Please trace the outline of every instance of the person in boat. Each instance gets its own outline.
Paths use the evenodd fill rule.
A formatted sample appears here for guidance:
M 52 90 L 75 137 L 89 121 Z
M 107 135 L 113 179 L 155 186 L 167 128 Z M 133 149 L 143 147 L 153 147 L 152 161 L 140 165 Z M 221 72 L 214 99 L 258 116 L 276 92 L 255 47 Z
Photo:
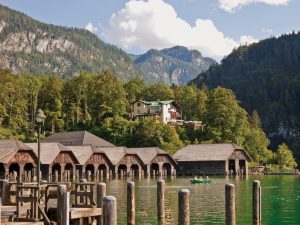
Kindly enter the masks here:
M 209 178 L 210 177 L 206 176 L 206 180 L 209 180 Z
M 194 178 L 194 180 L 198 180 L 197 174 Z
M 203 179 L 201 175 L 199 179 L 201 181 L 203 181 Z

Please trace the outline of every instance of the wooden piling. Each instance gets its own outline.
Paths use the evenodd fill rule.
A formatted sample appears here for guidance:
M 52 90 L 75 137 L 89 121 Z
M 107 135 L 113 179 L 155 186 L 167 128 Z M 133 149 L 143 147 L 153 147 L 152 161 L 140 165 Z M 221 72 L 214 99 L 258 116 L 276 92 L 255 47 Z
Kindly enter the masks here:
M 103 210 L 103 199 L 106 195 L 106 184 L 101 182 L 97 184 L 97 206 L 98 208 L 102 208 Z M 102 216 L 98 216 L 100 217 L 97 217 L 97 225 L 103 225 L 103 223 Z
M 91 171 L 89 169 L 87 172 L 87 178 L 85 178 L 89 181 L 91 181 Z
M 135 225 L 135 197 L 134 182 L 128 182 L 127 185 L 127 225 Z
M 64 192 L 65 194 L 67 189 L 66 185 L 58 185 L 57 200 L 57 221 L 58 225 L 63 225 L 63 217 L 64 209 L 62 208 L 64 204 L 63 205 L 64 197 Z
M 2 221 L 1 222 L 2 218 L 1 219 L 2 211 L 2 202 L 0 197 L 0 225 L 1 225 L 1 223 Z
M 164 224 L 165 216 L 164 204 L 165 200 L 165 181 L 163 180 L 158 180 L 157 183 L 157 208 L 158 218 L 159 224 Z
M 256 180 L 254 180 L 253 183 L 253 224 L 260 224 L 261 220 L 261 188 L 260 181 Z
M 225 187 L 225 219 L 226 225 L 236 225 L 236 216 L 235 199 L 235 185 L 233 184 L 226 184 Z
M 111 196 L 107 196 L 103 198 L 103 225 L 117 225 L 117 202 L 115 197 Z
M 189 202 L 190 191 L 187 189 L 181 189 L 178 193 L 178 225 L 189 225 L 190 223 L 190 200 Z
M 1 197 L 2 203 L 3 205 L 7 205 L 9 201 L 9 180 L 2 180 L 1 183 L 2 196 Z

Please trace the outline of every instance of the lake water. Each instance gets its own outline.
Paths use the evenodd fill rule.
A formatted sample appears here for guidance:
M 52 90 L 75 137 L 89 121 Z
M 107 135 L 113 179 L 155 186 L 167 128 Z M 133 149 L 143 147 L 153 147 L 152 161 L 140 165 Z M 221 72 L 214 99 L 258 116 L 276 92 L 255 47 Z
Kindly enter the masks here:
M 212 178 L 214 184 L 203 184 L 193 185 L 189 183 L 189 178 L 176 178 L 166 180 L 165 207 L 166 213 L 166 224 L 173 225 L 177 225 L 178 197 L 178 190 L 184 188 L 190 189 L 191 224 L 198 225 L 224 224 L 225 210 L 225 200 L 224 195 L 226 183 L 232 183 L 236 185 L 236 198 L 237 220 L 237 225 L 247 225 L 252 224 L 252 181 L 256 179 L 261 181 L 262 191 L 262 224 L 279 225 L 288 224 L 295 225 L 300 224 L 300 176 L 287 176 L 269 175 L 267 176 L 249 176 L 249 178 Z M 140 180 L 135 180 L 136 190 L 136 220 L 138 225 L 157 225 L 156 192 L 156 179 L 142 179 Z M 117 197 L 118 211 L 118 225 L 126 225 L 126 200 L 127 180 L 111 180 L 107 182 L 107 194 Z

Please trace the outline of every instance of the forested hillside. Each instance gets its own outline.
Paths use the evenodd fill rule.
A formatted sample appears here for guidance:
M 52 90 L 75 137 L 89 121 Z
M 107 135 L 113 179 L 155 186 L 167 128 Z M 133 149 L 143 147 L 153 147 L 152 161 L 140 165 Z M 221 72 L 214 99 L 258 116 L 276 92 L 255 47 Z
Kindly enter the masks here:
M 240 106 L 234 94 L 231 90 L 223 88 L 215 88 L 210 91 L 193 86 L 177 87 L 159 83 L 148 85 L 140 78 L 134 78 L 123 84 L 113 73 L 106 71 L 96 74 L 83 73 L 77 76 L 64 79 L 54 76 L 16 75 L 7 70 L 0 70 L 0 139 L 13 138 L 30 141 L 35 140 L 34 134 L 36 129 L 34 125 L 34 116 L 38 107 L 45 111 L 46 118 L 43 130 L 46 135 L 63 130 L 87 130 L 117 145 L 132 147 L 149 146 L 158 146 L 173 154 L 185 145 L 191 143 L 226 143 L 231 142 L 243 146 L 251 156 L 255 163 L 264 164 L 269 163 L 276 164 L 280 158 L 280 168 L 290 168 L 295 166 L 293 157 L 288 148 L 284 147 L 282 153 L 274 155 L 268 149 L 269 140 L 261 129 L 260 120 L 257 112 L 250 115 Z M 137 99 L 154 100 L 158 99 L 165 100 L 174 99 L 181 105 L 183 117 L 187 120 L 202 120 L 205 125 L 204 129 L 195 130 L 191 127 L 173 126 L 159 122 L 154 119 L 147 119 L 139 121 L 130 121 L 131 103 Z
M 171 48 L 167 48 L 159 51 L 154 49 L 150 50 L 142 55 L 136 56 L 132 56 L 134 64 L 138 66 L 142 71 L 150 77 L 155 77 L 158 81 L 163 82 L 169 84 L 181 85 L 185 85 L 192 79 L 196 77 L 199 73 L 208 69 L 212 65 L 218 63 L 212 59 L 207 57 L 203 57 L 199 51 L 195 50 L 190 50 L 184 47 L 180 46 L 176 46 Z
M 199 87 L 206 85 L 211 89 L 220 86 L 232 89 L 235 93 L 241 105 L 250 113 L 256 109 L 262 119 L 262 126 L 272 141 L 272 147 L 283 141 L 287 141 L 294 150 L 298 158 L 300 158 L 300 59 L 300 33 L 293 33 L 287 34 L 277 38 L 273 37 L 248 46 L 242 46 L 235 50 L 227 57 L 223 59 L 221 64 L 211 67 L 208 71 L 201 74 L 192 81 Z
M 64 77 L 78 74 L 83 71 L 88 72 L 98 72 L 102 70 L 108 69 L 112 71 L 117 75 L 119 79 L 125 80 L 131 77 L 138 76 L 142 76 L 142 72 L 135 67 L 130 58 L 126 53 L 114 46 L 107 44 L 102 41 L 95 35 L 83 29 L 60 27 L 39 22 L 21 13 L 0 5 L 0 68 L 5 68 L 9 69 L 15 73 L 29 73 L 33 75 L 51 75 L 55 74 Z M 153 78 L 143 77 L 148 81 L 153 81 Z

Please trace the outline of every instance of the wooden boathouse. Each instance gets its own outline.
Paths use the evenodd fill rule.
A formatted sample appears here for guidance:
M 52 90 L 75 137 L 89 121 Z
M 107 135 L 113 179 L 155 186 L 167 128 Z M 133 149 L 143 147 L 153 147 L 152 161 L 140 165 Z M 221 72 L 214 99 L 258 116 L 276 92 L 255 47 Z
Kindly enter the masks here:
M 71 178 L 75 178 L 76 170 L 76 165 L 79 163 L 72 150 L 65 146 L 57 142 L 52 142 L 48 143 L 41 143 L 41 167 L 42 179 L 49 181 L 76 181 Z M 38 152 L 38 147 L 37 143 L 26 143 L 26 145 L 30 147 L 37 156 Z
M 251 158 L 246 151 L 242 148 L 234 144 L 196 144 L 192 145 L 188 145 L 180 150 L 175 154 L 173 158 L 177 161 L 178 165 L 178 174 L 185 175 L 224 175 L 233 174 L 237 175 L 242 174 L 248 174 L 248 162 L 252 161 Z
M 19 179 L 19 181 L 25 181 L 32 178 L 35 173 L 36 164 L 37 160 L 37 156 L 30 147 L 19 141 L 15 140 L 0 140 L 0 175 L 2 179 L 7 179 L 14 180 Z

